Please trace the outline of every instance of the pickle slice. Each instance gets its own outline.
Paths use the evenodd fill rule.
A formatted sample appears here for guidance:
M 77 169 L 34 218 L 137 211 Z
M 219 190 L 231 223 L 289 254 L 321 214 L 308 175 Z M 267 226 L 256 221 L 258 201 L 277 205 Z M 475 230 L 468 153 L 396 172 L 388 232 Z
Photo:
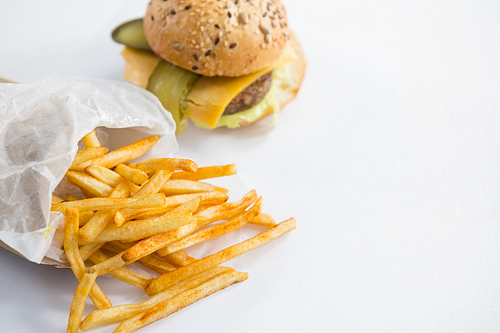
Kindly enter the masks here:
M 130 47 L 137 48 L 142 50 L 151 51 L 144 33 L 143 20 L 142 18 L 126 22 L 122 24 L 113 30 L 112 35 L 112 39 L 118 43 L 123 44 Z
M 199 76 L 199 75 L 171 64 L 163 60 L 161 60 L 154 69 L 149 79 L 148 84 L 146 89 L 156 95 L 166 110 L 171 113 L 176 123 L 176 135 L 180 134 L 186 129 L 188 121 L 187 116 L 187 97 L 191 89 Z

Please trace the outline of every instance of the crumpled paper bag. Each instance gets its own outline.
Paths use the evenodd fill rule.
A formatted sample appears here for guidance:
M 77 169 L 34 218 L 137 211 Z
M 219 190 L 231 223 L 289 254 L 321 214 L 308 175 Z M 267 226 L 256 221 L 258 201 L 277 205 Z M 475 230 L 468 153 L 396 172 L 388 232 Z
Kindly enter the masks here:
M 78 142 L 89 132 L 97 128 L 102 135 L 111 130 L 115 138 L 118 130 L 121 141 L 114 148 L 112 142 L 106 143 L 107 148 L 113 149 L 157 133 L 162 137 L 148 154 L 167 157 L 178 150 L 175 134 L 175 122 L 154 95 L 129 83 L 89 78 L 60 77 L 48 79 L 36 84 L 0 84 L 0 245 L 34 262 L 59 266 L 64 265 L 64 257 L 60 248 L 62 240 L 61 232 L 64 219 L 61 213 L 50 211 L 52 193 L 64 176 L 78 150 Z

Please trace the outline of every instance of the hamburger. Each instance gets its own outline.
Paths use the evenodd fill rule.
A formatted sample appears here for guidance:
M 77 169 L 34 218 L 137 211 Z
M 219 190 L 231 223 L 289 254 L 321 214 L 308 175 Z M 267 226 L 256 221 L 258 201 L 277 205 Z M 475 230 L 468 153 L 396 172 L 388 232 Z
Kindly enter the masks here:
M 209 129 L 224 126 L 232 128 L 251 124 L 269 115 L 277 113 L 281 107 L 295 98 L 304 76 L 306 64 L 301 46 L 289 28 L 285 10 L 279 0 L 151 0 L 143 18 L 123 24 L 114 30 L 112 35 L 114 40 L 126 46 L 122 53 L 126 64 L 124 74 L 125 79 L 149 90 L 157 96 L 176 121 L 178 135 L 186 128 L 188 117 L 198 126 Z

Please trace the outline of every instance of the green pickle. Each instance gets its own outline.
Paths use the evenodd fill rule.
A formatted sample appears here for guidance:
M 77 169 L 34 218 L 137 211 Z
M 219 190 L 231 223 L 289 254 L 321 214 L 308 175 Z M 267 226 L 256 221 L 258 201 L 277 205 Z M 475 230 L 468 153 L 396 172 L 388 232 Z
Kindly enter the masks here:
M 176 124 L 176 135 L 182 133 L 187 127 L 188 122 L 187 113 L 187 97 L 191 89 L 199 76 L 196 74 L 171 64 L 162 59 L 155 68 L 148 81 L 147 90 L 156 95 L 166 110 L 168 110 L 172 115 Z
M 118 43 L 123 44 L 130 47 L 136 48 L 147 51 L 151 51 L 150 47 L 145 36 L 143 24 L 143 19 L 142 18 L 129 21 L 124 23 L 119 26 L 113 30 L 112 35 L 112 39 Z

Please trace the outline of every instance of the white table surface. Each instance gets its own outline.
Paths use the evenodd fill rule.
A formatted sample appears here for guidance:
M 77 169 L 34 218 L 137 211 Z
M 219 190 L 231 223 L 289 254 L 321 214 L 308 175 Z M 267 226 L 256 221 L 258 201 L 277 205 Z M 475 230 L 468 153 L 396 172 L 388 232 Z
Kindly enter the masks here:
M 304 46 L 309 64 L 303 86 L 296 100 L 283 109 L 278 126 L 274 128 L 266 122 L 238 130 L 219 129 L 209 133 L 191 126 L 178 138 L 181 155 L 191 158 L 201 165 L 236 163 L 241 181 L 264 197 L 264 210 L 280 221 L 295 216 L 299 228 L 275 241 L 227 264 L 250 274 L 249 279 L 201 301 L 161 321 L 144 328 L 142 332 L 396 332 L 497 332 L 500 328 L 500 19 L 500 3 L 482 0 L 430 1 L 405 2 L 397 1 L 315 1 L 283 0 L 293 29 Z M 0 77 L 27 83 L 58 75 L 91 76 L 122 80 L 121 46 L 109 39 L 112 28 L 126 20 L 142 16 L 147 2 L 138 0 L 30 1 L 2 1 L 0 5 Z M 0 248 L 0 332 L 64 332 L 76 280 L 70 271 L 30 263 Z M 105 277 L 100 284 L 115 304 L 143 299 L 141 293 Z M 93 330 L 97 332 L 110 332 L 116 325 Z

